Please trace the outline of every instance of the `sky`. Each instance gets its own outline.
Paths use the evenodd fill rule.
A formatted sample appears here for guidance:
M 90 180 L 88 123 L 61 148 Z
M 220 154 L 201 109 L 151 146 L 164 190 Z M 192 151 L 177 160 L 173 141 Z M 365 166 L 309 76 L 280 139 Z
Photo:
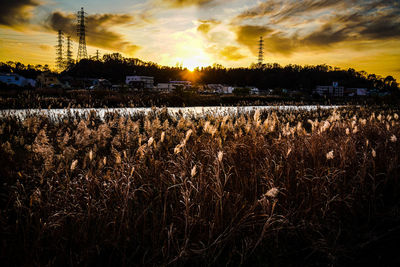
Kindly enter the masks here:
M 305 0 L 272 0 L 268 1 L 252 0 L 81 0 L 0 0 L 0 61 L 19 61 L 25 64 L 46 64 L 55 67 L 55 46 L 57 42 L 57 31 L 62 30 L 65 36 L 71 36 L 73 43 L 73 54 L 76 59 L 78 44 L 78 37 L 76 33 L 76 13 L 82 6 L 87 14 L 86 25 L 86 39 L 88 54 L 92 56 L 99 50 L 100 54 L 118 52 L 125 56 L 172 66 L 179 64 L 190 69 L 216 64 L 220 64 L 226 67 L 247 67 L 257 62 L 258 52 L 258 40 L 262 36 L 264 40 L 264 63 L 311 65 L 325 64 L 345 69 L 350 68 L 383 76 L 390 75 L 400 81 L 400 7 L 400 0 L 327 0 L 323 1 Z

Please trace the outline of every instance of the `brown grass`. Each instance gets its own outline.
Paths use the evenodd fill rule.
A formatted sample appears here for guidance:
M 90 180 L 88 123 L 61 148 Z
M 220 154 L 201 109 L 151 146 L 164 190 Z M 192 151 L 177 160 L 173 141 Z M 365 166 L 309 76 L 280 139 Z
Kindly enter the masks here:
M 337 110 L 297 111 L 273 111 L 232 116 L 208 115 L 204 118 L 171 117 L 162 109 L 145 116 L 141 115 L 126 117 L 120 114 L 107 114 L 103 121 L 94 111 L 87 118 L 72 114 L 54 119 L 33 115 L 23 120 L 12 117 L 0 118 L 1 199 L 2 261 L 11 265 L 218 265 L 250 264 L 255 265 L 339 265 L 371 263 L 370 259 L 391 262 L 399 259 L 395 253 L 377 258 L 371 257 L 370 250 L 382 255 L 390 252 L 391 242 L 399 241 L 399 187 L 400 123 L 397 109 L 348 108 Z

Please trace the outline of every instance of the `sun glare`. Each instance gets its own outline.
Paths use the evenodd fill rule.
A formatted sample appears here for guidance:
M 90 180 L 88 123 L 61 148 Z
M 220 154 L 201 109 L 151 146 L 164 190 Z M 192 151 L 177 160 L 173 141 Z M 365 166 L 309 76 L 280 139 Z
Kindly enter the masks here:
M 194 57 L 196 58 L 187 58 L 182 60 L 182 66 L 192 72 L 198 67 L 205 67 L 210 65 L 211 64 L 207 62 L 207 60 L 200 58 Z
M 189 71 L 193 72 L 196 67 L 199 67 L 200 63 L 193 59 L 190 59 L 183 62 L 183 67 L 187 68 Z
M 212 65 L 212 61 L 208 55 L 200 48 L 195 48 L 197 49 L 182 51 L 180 53 L 181 55 L 178 59 L 177 57 L 175 62 L 179 62 L 183 68 L 185 68 L 192 72 L 198 67 L 205 67 L 211 65 Z

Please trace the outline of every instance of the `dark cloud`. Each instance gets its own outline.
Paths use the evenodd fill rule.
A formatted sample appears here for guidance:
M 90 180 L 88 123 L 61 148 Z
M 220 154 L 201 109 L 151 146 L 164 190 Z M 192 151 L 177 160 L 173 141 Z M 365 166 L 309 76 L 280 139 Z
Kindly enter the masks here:
M 280 0 L 271 0 L 273 1 L 261 2 L 256 6 L 247 10 L 240 14 L 237 18 L 240 19 L 248 19 L 262 17 L 267 16 L 274 20 L 278 21 L 282 21 L 304 14 L 338 6 L 345 6 L 355 1 L 349 0 L 350 1 L 327 0 L 323 1 L 307 0 L 300 1 Z
M 133 55 L 140 47 L 136 45 L 124 40 L 124 37 L 120 34 L 111 30 L 112 26 L 121 26 L 130 25 L 135 19 L 133 16 L 125 14 L 96 14 L 87 16 L 86 23 L 86 40 L 88 45 L 106 49 L 119 51 Z M 61 30 L 66 34 L 72 36 L 76 41 L 76 16 L 75 14 L 59 12 L 54 12 L 48 18 L 45 26 L 47 29 L 56 31 Z
M 341 42 L 348 39 L 349 37 L 349 33 L 348 29 L 335 29 L 334 26 L 328 23 L 324 25 L 319 29 L 306 36 L 303 38 L 304 44 L 314 46 L 321 46 L 330 45 Z
M 262 17 L 268 15 L 273 14 L 273 12 L 279 8 L 281 8 L 280 7 L 282 3 L 279 1 L 271 1 L 267 2 L 264 2 L 260 3 L 255 7 L 249 9 L 243 12 L 236 17 L 239 19 L 246 19 Z
M 287 55 L 293 52 L 296 46 L 297 37 L 290 38 L 286 36 L 280 31 L 276 31 L 266 26 L 242 25 L 237 26 L 232 26 L 236 34 L 236 39 L 238 43 L 248 47 L 253 54 L 257 56 L 258 50 L 258 43 L 261 35 L 263 37 L 264 43 L 265 51 Z
M 307 44 L 322 45 L 329 45 L 345 41 L 349 41 L 366 40 L 370 41 L 377 40 L 400 39 L 400 18 L 398 14 L 400 11 L 400 7 L 398 3 L 391 3 L 394 5 L 389 5 L 390 1 L 377 1 L 350 11 L 344 12 L 331 17 L 318 29 L 304 38 Z
M 375 17 L 370 20 L 366 20 L 362 23 L 365 25 L 360 32 L 360 35 L 368 39 L 381 39 L 400 38 L 400 18 L 397 11 L 397 14 L 393 14 L 395 13 Z
M 258 49 L 257 48 L 257 43 L 261 35 L 262 36 L 267 36 L 265 35 L 270 34 L 274 31 L 273 30 L 266 26 L 243 25 L 242 25 L 240 26 L 234 27 L 234 31 L 236 32 L 237 38 L 238 43 L 245 45 L 250 48 L 253 52 Z
M 257 54 L 257 40 L 262 35 L 265 40 L 265 49 L 273 53 L 288 54 L 300 49 L 328 49 L 332 46 L 339 43 L 357 41 L 366 41 L 400 39 L 400 1 L 382 1 L 363 1 L 359 0 L 343 1 L 315 1 L 309 0 L 303 1 L 274 0 L 264 2 L 255 7 L 250 9 L 236 17 L 232 23 L 238 42 L 250 48 L 253 53 Z M 244 22 L 254 23 L 261 18 L 268 18 L 268 26 L 262 26 L 264 20 L 260 20 L 257 26 L 249 25 Z M 296 19 L 304 24 L 302 33 L 294 22 Z M 319 27 L 309 27 L 308 23 L 318 21 Z M 286 26 L 293 25 L 295 30 Z
M 20 26 L 29 21 L 32 16 L 32 12 L 34 8 L 40 5 L 39 0 L 0 0 L 0 25 L 11 27 L 16 27 Z

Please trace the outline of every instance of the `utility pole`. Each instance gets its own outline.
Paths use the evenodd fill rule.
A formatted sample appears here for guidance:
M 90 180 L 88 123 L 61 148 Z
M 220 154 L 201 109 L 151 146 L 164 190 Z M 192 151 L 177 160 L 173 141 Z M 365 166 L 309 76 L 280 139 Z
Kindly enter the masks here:
M 63 34 L 61 30 L 58 30 L 57 44 L 56 47 L 56 65 L 57 67 L 60 71 L 63 70 L 64 65 L 63 58 Z
M 259 45 L 258 61 L 259 66 L 262 66 L 264 58 L 263 43 L 263 38 L 264 37 L 260 36 Z
M 67 66 L 70 66 L 73 62 L 72 55 L 73 57 L 72 50 L 72 44 L 71 37 L 69 36 L 67 36 L 67 55 L 66 53 L 67 59 Z
M 96 50 L 96 60 L 99 61 L 99 50 Z
M 81 59 L 85 59 L 88 57 L 87 54 L 86 44 L 85 33 L 85 14 L 83 7 L 80 9 L 82 10 L 77 12 L 77 34 L 79 37 L 79 45 L 77 57 L 77 61 L 78 63 Z

